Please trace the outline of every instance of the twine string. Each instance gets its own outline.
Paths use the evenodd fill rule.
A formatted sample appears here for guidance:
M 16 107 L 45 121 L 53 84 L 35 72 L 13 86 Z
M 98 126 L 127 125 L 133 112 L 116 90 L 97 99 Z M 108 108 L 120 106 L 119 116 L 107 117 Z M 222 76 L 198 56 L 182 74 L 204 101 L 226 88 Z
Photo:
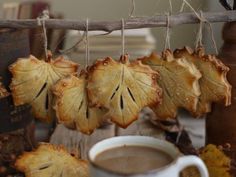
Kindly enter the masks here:
M 196 50 L 199 46 L 203 46 L 202 40 L 203 36 L 202 34 L 203 28 L 203 23 L 205 22 L 203 18 L 202 19 L 203 15 L 202 11 L 200 11 L 200 17 L 199 21 L 200 19 L 199 27 L 196 40 L 195 48 Z
M 212 29 L 212 24 L 210 22 L 206 21 L 209 27 L 210 32 L 211 36 L 211 38 L 215 51 L 217 56 L 219 54 L 216 42 L 214 36 L 213 27 Z
M 135 0 L 130 0 L 132 1 L 132 5 L 131 10 L 129 16 L 131 18 L 135 16 L 135 12 L 136 8 Z
M 47 32 L 46 28 L 45 21 L 49 19 L 49 11 L 47 10 L 43 10 L 42 15 L 38 17 L 37 16 L 37 20 L 38 26 L 42 26 L 43 30 L 44 41 L 44 45 L 45 57 L 47 60 L 48 56 L 48 49 L 47 51 L 48 47 Z
M 186 5 L 192 10 L 199 20 L 201 20 L 201 17 L 200 16 L 192 6 L 187 0 L 183 0 L 183 2 L 182 6 L 184 7 Z M 182 10 L 182 9 L 181 8 L 181 10 Z
M 165 51 L 167 48 L 170 49 L 170 16 L 172 13 L 173 8 L 172 3 L 172 1 L 171 0 L 167 1 L 169 2 L 169 12 L 166 14 L 167 16 L 166 33 L 165 44 Z
M 173 9 L 172 2 L 173 1 L 169 0 L 169 5 L 170 13 L 172 14 Z
M 183 0 L 182 3 L 182 4 L 180 8 L 179 12 L 183 12 L 185 7 L 185 1 Z
M 83 42 L 85 38 L 86 35 L 85 32 L 82 34 L 80 32 L 79 30 L 78 34 L 79 40 L 74 44 L 72 44 L 74 45 L 68 48 L 63 50 L 59 50 L 60 54 L 66 54 L 70 52 L 74 49 L 77 49 L 77 45 L 78 47 L 80 43 L 81 45 L 81 42 Z
M 164 48 L 166 51 L 167 48 L 170 49 L 170 13 L 167 13 L 167 22 L 166 31 L 166 35 Z
M 89 26 L 89 20 L 87 17 L 86 22 L 86 30 L 85 34 L 86 42 L 86 56 L 85 60 L 86 58 L 85 64 L 85 68 L 87 68 L 88 64 L 89 66 L 90 56 L 89 41 L 89 33 L 88 35 L 89 28 L 88 30 Z
M 183 0 L 183 3 L 187 5 L 194 13 L 196 16 L 200 21 L 200 26 L 202 21 L 203 24 L 203 22 L 208 24 L 211 36 L 211 39 L 216 53 L 218 56 L 218 50 L 214 36 L 214 35 L 211 23 L 203 16 L 203 12 L 200 11 L 200 16 L 187 0 Z M 200 36 L 201 38 L 202 40 L 202 36 Z M 202 31 L 201 34 L 199 35 L 202 35 Z M 201 25 L 200 28 L 202 28 Z
M 125 54 L 125 35 L 124 31 L 125 27 L 125 22 L 123 18 L 122 17 L 121 23 L 122 21 L 121 26 L 121 30 L 122 44 L 122 56 L 126 55 Z
M 85 43 L 86 43 L 86 38 L 85 40 L 86 36 L 86 31 L 81 34 L 79 30 L 79 40 L 74 44 L 70 47 L 68 49 L 60 50 L 58 51 L 62 54 L 65 54 L 71 52 L 72 50 L 77 51 L 79 46 L 82 42 Z M 93 35 L 89 35 L 90 40 L 92 37 L 95 37 L 108 35 L 112 32 L 107 32 L 103 34 Z

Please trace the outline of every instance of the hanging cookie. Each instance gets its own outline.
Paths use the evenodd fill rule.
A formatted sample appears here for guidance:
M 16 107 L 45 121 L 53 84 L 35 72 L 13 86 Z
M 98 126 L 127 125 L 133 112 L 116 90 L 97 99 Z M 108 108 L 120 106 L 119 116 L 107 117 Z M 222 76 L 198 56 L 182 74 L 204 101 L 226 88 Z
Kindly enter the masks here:
M 201 76 L 200 72 L 197 69 L 194 65 L 183 58 L 175 59 L 171 51 L 167 49 L 163 52 L 163 56 L 161 57 L 153 53 L 149 57 L 145 57 L 140 60 L 145 64 L 149 65 L 155 71 L 159 72 L 160 76 L 161 77 L 157 80 L 158 86 L 159 84 L 163 91 L 163 96 L 162 103 L 157 106 L 152 106 L 153 111 L 154 111 L 159 119 L 175 118 L 178 112 L 178 108 L 184 108 L 190 111 L 195 111 L 200 93 L 200 89 L 199 86 L 198 81 Z
M 56 83 L 56 81 L 70 74 L 77 74 L 78 64 L 68 60 L 66 60 L 61 56 L 54 60 L 50 59 L 48 62 L 38 59 L 31 55 L 27 58 L 19 58 L 16 62 L 9 66 L 9 69 L 13 76 L 10 86 L 15 105 L 21 105 L 29 102 L 32 106 L 33 112 L 36 118 L 48 122 L 52 120 L 53 116 L 52 106 L 53 102 L 53 96 L 51 90 L 51 86 Z
M 161 94 L 161 90 L 156 81 L 158 77 L 158 73 L 154 71 L 148 66 L 143 64 L 139 61 L 135 60 L 130 62 L 127 55 L 121 57 L 120 61 L 116 61 L 109 57 L 103 60 L 99 60 L 90 68 L 88 82 L 88 87 L 87 85 L 89 99 L 92 105 L 94 106 L 107 108 L 109 110 L 108 115 L 112 121 L 116 123 L 121 127 L 125 128 L 130 124 L 138 118 L 138 114 L 143 107 L 150 105 L 157 105 L 160 101 Z
M 87 86 L 87 73 L 84 71 L 82 71 L 79 77 L 72 76 L 72 75 L 58 81 L 53 87 L 53 92 L 56 96 L 55 103 L 55 108 L 57 117 L 60 123 L 62 123 L 68 127 L 78 130 L 86 134 L 91 134 L 96 128 L 100 126 L 104 119 L 104 114 L 107 113 L 105 109 L 93 107 L 89 107 L 88 102 L 86 86 Z
M 182 49 L 178 49 L 174 51 L 174 56 L 176 57 L 183 58 L 183 57 L 190 62 L 194 63 L 197 68 L 198 68 L 202 75 L 202 79 L 201 77 L 199 81 L 201 92 L 201 93 L 196 111 L 193 112 L 194 115 L 198 117 L 203 115 L 211 111 L 211 106 L 212 102 L 223 102 L 225 106 L 226 106 L 230 105 L 231 101 L 231 86 L 228 82 L 226 77 L 227 73 L 230 69 L 226 66 L 218 59 L 213 55 L 205 55 L 204 50 L 201 46 L 194 53 L 189 47 L 185 47 Z
M 24 173 L 26 177 L 76 177 L 89 177 L 88 166 L 87 162 L 77 159 L 69 154 L 64 147 L 50 144 L 43 143 L 43 144 L 38 145 L 40 146 L 35 150 L 31 152 L 26 152 L 16 160 L 15 167 L 20 171 Z

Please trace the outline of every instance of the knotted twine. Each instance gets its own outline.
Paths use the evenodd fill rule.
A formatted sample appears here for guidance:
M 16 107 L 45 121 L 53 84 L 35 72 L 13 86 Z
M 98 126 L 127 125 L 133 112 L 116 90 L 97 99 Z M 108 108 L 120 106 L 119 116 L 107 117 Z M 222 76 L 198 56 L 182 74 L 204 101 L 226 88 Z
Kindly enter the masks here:
M 48 58 L 48 46 L 47 33 L 46 28 L 45 21 L 49 19 L 49 11 L 47 10 L 43 10 L 42 15 L 41 14 L 38 18 L 37 16 L 37 22 L 38 26 L 42 26 L 43 29 L 44 43 L 45 59 L 47 60 Z
M 211 36 L 211 39 L 217 56 L 218 54 L 218 50 L 214 36 L 214 35 L 211 23 L 203 16 L 203 12 L 200 11 L 200 16 L 187 0 L 183 0 L 183 1 L 180 11 L 183 11 L 184 6 L 187 5 L 194 13 L 199 20 L 200 22 L 199 31 L 202 31 L 199 33 L 198 31 L 197 41 L 195 41 L 199 44 L 201 43 L 202 45 L 202 33 L 203 23 L 207 23 L 208 24 Z
M 85 63 L 85 67 L 86 69 L 89 65 L 90 61 L 90 56 L 89 41 L 89 31 L 88 33 L 89 29 L 88 30 L 89 26 L 89 20 L 87 17 L 86 22 L 86 29 L 85 33 L 86 47 L 86 52 Z
M 167 16 L 166 34 L 165 42 L 164 46 L 164 50 L 168 49 L 166 48 L 170 49 L 170 13 L 167 13 L 166 17 Z
M 123 57 L 125 54 L 125 35 L 124 31 L 125 27 L 125 22 L 123 18 L 122 17 L 121 24 L 121 36 L 122 40 L 121 38 L 122 44 L 122 53 L 121 51 Z

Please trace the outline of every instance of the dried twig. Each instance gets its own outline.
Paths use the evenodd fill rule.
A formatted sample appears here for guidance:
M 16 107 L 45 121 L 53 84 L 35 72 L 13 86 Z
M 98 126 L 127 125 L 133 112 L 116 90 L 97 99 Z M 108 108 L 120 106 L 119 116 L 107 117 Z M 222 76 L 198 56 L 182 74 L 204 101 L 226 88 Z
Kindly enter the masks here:
M 156 15 L 158 16 L 144 17 L 137 17 L 133 18 L 125 19 L 125 29 L 151 28 L 158 27 L 167 27 L 167 15 Z M 69 20 L 52 19 L 45 20 L 45 28 L 65 29 L 69 29 L 80 30 L 85 31 L 86 29 L 84 24 L 86 24 L 86 20 Z M 236 10 L 231 11 L 217 12 L 204 12 L 204 16 L 207 21 L 211 23 L 220 22 L 225 22 L 236 21 Z M 5 20 L 1 19 L 0 22 L 0 28 L 38 28 L 37 19 L 29 19 L 9 20 Z M 90 21 L 89 26 L 89 31 L 94 31 L 96 30 L 109 32 L 121 29 L 120 20 L 116 20 L 114 21 Z M 199 23 L 200 21 L 194 13 L 182 13 L 178 14 L 169 16 L 169 23 L 170 27 L 183 24 L 190 24 Z

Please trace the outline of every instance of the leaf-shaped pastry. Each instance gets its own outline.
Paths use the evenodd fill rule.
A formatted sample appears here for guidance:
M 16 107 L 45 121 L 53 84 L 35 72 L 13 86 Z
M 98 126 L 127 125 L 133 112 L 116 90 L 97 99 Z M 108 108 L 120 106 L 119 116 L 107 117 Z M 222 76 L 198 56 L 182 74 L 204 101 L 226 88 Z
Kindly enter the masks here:
M 175 118 L 177 114 L 179 108 L 184 108 L 190 111 L 196 110 L 196 107 L 200 93 L 198 81 L 201 76 L 200 72 L 196 68 L 194 65 L 183 58 L 175 59 L 172 54 L 170 50 L 165 50 L 163 54 L 162 58 L 159 56 L 153 53 L 148 57 L 143 57 L 145 58 L 139 59 L 145 64 L 147 64 L 154 70 L 160 73 L 160 79 L 157 80 L 158 84 L 159 84 L 163 91 L 163 98 L 162 103 L 158 106 L 152 107 L 154 111 L 159 119 Z
M 112 121 L 116 123 L 120 126 L 124 128 L 130 124 L 138 118 L 138 114 L 143 107 L 154 104 L 158 104 L 160 101 L 161 90 L 158 85 L 156 81 L 158 73 L 154 71 L 148 66 L 143 64 L 139 61 L 135 60 L 136 61 L 129 62 L 127 54 L 126 56 L 121 57 L 120 61 L 116 61 L 111 58 L 107 58 L 102 60 L 98 60 L 90 69 L 89 75 L 88 86 L 87 85 L 89 99 L 92 105 L 105 107 L 109 110 L 108 115 Z
M 66 60 L 62 57 L 58 57 L 58 58 L 54 60 L 50 60 L 47 62 L 38 59 L 31 55 L 30 54 L 29 58 L 21 58 L 11 65 L 10 65 L 9 69 L 13 76 L 12 81 L 10 87 L 14 101 L 15 106 L 20 105 L 27 103 L 31 103 L 32 107 L 35 117 L 48 122 L 52 120 L 53 114 L 52 110 L 53 96 L 51 90 L 51 86 L 58 80 L 70 74 L 76 74 L 78 68 L 78 64 L 68 60 Z
M 58 81 L 53 87 L 53 92 L 56 96 L 55 105 L 56 114 L 59 121 L 61 123 L 72 128 L 79 130 L 84 133 L 90 134 L 102 123 L 104 114 L 107 112 L 100 108 L 93 107 L 89 107 L 88 102 L 86 86 L 87 86 L 87 74 L 83 70 L 79 78 L 72 75 Z
M 26 152 L 16 160 L 15 165 L 16 169 L 17 169 L 22 172 L 24 172 L 26 177 L 89 177 L 88 170 L 88 165 L 85 161 L 77 159 L 69 154 L 62 146 L 58 146 L 44 143 L 44 144 L 39 145 L 39 147 L 35 150 L 31 152 Z
M 231 101 L 231 86 L 228 82 L 226 76 L 226 75 L 229 70 L 230 69 L 226 66 L 219 60 L 213 55 L 205 55 L 202 47 L 199 47 L 194 53 L 190 48 L 186 47 L 182 48 L 184 49 L 177 49 L 174 53 L 175 57 L 185 58 L 187 60 L 194 63 L 197 68 L 198 68 L 202 75 L 202 77 L 199 81 L 201 92 L 197 109 L 193 114 L 198 117 L 203 115 L 211 111 L 211 106 L 212 102 L 223 102 L 226 106 L 230 105 Z

